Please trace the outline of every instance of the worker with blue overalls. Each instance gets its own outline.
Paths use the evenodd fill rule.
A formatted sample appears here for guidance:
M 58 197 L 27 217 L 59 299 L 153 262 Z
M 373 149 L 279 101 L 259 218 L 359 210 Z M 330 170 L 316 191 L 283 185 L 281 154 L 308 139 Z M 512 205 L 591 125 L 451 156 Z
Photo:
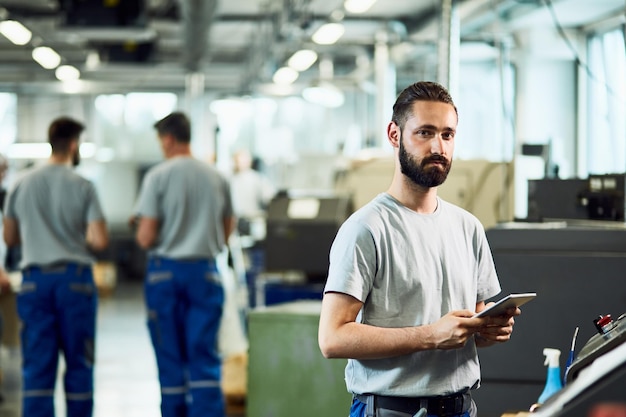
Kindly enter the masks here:
M 103 250 L 108 244 L 108 234 L 103 213 L 94 185 L 72 170 L 79 161 L 79 137 L 84 128 L 81 123 L 66 116 L 52 121 L 47 132 L 52 151 L 48 163 L 29 169 L 17 178 L 6 197 L 4 216 L 4 238 L 8 246 L 21 245 L 22 251 L 21 267 L 23 279 L 17 299 L 18 314 L 22 323 L 21 337 L 23 389 L 22 417 L 54 417 L 54 394 L 59 354 L 63 353 L 66 365 L 64 385 L 68 417 L 91 417 L 93 410 L 93 373 L 97 296 L 91 265 L 94 260 L 90 250 Z
M 224 293 L 215 258 L 225 250 L 227 240 L 235 225 L 233 215 L 229 183 L 214 167 L 192 157 L 190 148 L 191 132 L 190 122 L 185 114 L 176 111 L 155 124 L 159 141 L 166 160 L 151 168 L 145 175 L 138 198 L 132 223 L 136 225 L 136 240 L 141 247 L 149 250 L 145 286 L 145 295 L 148 312 L 148 324 L 157 362 L 161 391 L 161 411 L 163 417 L 223 417 L 225 408 L 221 388 L 221 360 L 218 353 L 218 333 L 224 301 Z

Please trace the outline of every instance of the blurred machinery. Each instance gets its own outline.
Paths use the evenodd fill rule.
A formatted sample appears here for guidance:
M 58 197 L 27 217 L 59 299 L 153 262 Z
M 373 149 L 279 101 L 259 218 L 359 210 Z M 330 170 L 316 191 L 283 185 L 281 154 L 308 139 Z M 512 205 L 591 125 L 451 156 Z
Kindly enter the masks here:
M 626 267 L 626 224 L 619 222 L 589 222 L 582 224 L 563 222 L 522 222 L 503 224 L 486 231 L 500 280 L 503 294 L 533 291 L 538 293 L 536 300 L 521 308 L 522 314 L 516 319 L 513 337 L 508 343 L 479 350 L 482 377 L 481 386 L 474 396 L 483 416 L 501 415 L 504 410 L 528 410 L 536 401 L 542 391 L 545 381 L 542 351 L 546 346 L 566 352 L 570 350 L 572 334 L 575 328 L 580 327 L 578 340 L 590 340 L 597 332 L 590 319 L 606 312 L 623 312 L 626 298 L 626 283 L 623 278 Z M 610 383 L 593 396 L 593 401 L 610 398 L 625 400 L 623 385 L 626 375 L 622 365 L 619 376 L 621 383 Z M 581 407 L 566 413 L 568 417 L 587 417 L 586 410 Z M 584 364 L 582 360 L 572 365 L 571 372 L 576 372 L 576 368 Z M 580 349 L 579 360 L 585 356 L 584 350 Z
M 459 206 L 469 211 L 479 219 L 485 228 L 491 227 L 501 222 L 512 220 L 514 208 L 513 179 L 513 164 L 487 161 L 488 160 L 458 160 L 454 159 L 448 178 L 439 188 L 438 194 L 442 199 Z M 338 192 L 348 193 L 354 196 L 355 209 L 360 208 L 378 194 L 387 190 L 393 177 L 395 160 L 392 156 L 371 158 L 367 160 L 355 160 L 350 168 L 341 174 L 337 181 L 336 188 Z
M 329 265 L 329 251 L 338 229 L 353 211 L 352 197 L 348 195 L 307 193 L 299 194 L 280 193 L 270 202 L 267 215 L 266 236 L 263 243 L 264 253 L 264 273 L 255 279 L 254 291 L 257 295 L 254 305 L 266 305 L 302 299 L 321 299 Z
M 588 187 L 585 193 L 583 193 L 583 204 L 586 206 L 589 219 L 602 220 L 625 221 L 624 213 L 625 201 L 624 197 L 625 193 L 625 174 L 607 174 L 605 175 L 590 175 L 588 181 Z
M 317 335 L 321 302 L 316 300 L 300 300 L 251 311 L 249 317 L 249 338 L 250 342 L 248 376 L 248 394 L 246 408 L 246 417 L 289 416 L 310 417 L 346 415 L 350 406 L 351 396 L 346 390 L 344 372 L 347 360 L 341 359 L 328 360 L 323 357 L 319 349 Z
M 332 195 L 318 196 L 312 195 L 292 196 L 285 193 L 273 199 L 268 208 L 267 227 L 267 232 L 265 244 L 266 250 L 266 270 L 271 271 L 300 271 L 305 274 L 308 280 L 313 281 L 325 280 L 329 264 L 328 258 L 331 245 L 340 226 L 353 211 L 352 197 L 348 195 Z
M 552 397 L 534 414 L 538 417 L 581 416 L 592 415 L 590 411 L 601 405 L 619 406 L 622 413 L 626 410 L 626 396 L 624 389 L 626 381 L 626 329 L 626 313 L 613 322 L 609 314 L 594 321 L 599 332 L 591 337 L 580 351 L 566 374 L 566 386 Z
M 590 365 L 598 358 L 620 345 L 626 342 L 626 314 L 622 314 L 618 319 L 614 321 L 609 314 L 601 317 L 593 321 L 598 331 L 599 332 L 591 337 L 580 351 L 566 373 L 566 382 L 569 384 L 579 377 L 581 371 Z
M 545 370 L 542 366 L 541 351 L 547 346 L 567 351 L 571 332 L 579 326 L 583 337 L 589 340 L 569 369 L 566 387 L 559 396 L 562 403 L 555 409 L 551 398 L 542 408 L 541 415 L 586 417 L 592 404 L 608 401 L 626 401 L 623 388 L 626 381 L 625 320 L 621 317 L 609 334 L 595 334 L 594 326 L 580 326 L 590 317 L 597 316 L 598 312 L 623 310 L 626 291 L 622 273 L 626 268 L 625 178 L 624 174 L 591 175 L 586 179 L 566 179 L 548 178 L 528 181 L 528 216 L 525 222 L 502 223 L 486 231 L 504 293 L 534 291 L 538 293 L 537 301 L 527 307 L 522 307 L 523 313 L 516 321 L 514 338 L 502 346 L 480 350 L 482 374 L 481 387 L 475 395 L 481 414 L 494 415 L 506 409 L 526 410 L 539 398 L 545 379 Z M 609 329 L 603 321 L 598 328 Z
M 625 220 L 624 211 L 625 204 L 626 174 L 606 174 L 604 175 L 591 175 L 586 179 L 547 179 L 529 180 L 528 193 L 528 220 L 535 221 L 566 220 L 595 220 L 623 222 Z

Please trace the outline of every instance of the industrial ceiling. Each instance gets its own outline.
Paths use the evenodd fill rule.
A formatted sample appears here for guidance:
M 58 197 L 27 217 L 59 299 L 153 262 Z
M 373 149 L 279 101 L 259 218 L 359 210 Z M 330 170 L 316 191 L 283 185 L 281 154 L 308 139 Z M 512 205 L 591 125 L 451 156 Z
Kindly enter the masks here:
M 358 82 L 372 76 L 372 59 L 375 42 L 385 41 L 390 47 L 392 58 L 400 75 L 413 76 L 423 65 L 431 65 L 436 54 L 441 0 L 379 0 L 365 13 L 356 15 L 345 11 L 342 0 L 0 0 L 0 20 L 18 20 L 32 31 L 33 37 L 27 45 L 17 46 L 0 35 L 0 89 L 29 89 L 57 83 L 54 72 L 43 68 L 33 61 L 31 54 L 33 48 L 40 45 L 50 46 L 60 54 L 63 62 L 79 69 L 81 82 L 125 90 L 180 90 L 189 85 L 190 74 L 200 74 L 204 88 L 226 94 L 249 94 L 270 83 L 273 73 L 296 51 L 303 48 L 314 49 L 320 57 L 318 62 L 330 62 L 334 78 L 344 82 Z M 612 16 L 625 17 L 625 0 L 457 0 L 452 3 L 458 5 L 462 41 L 479 41 L 489 45 L 538 22 L 551 25 L 555 14 L 564 28 L 575 28 Z M 329 21 L 341 22 L 345 28 L 345 34 L 334 45 L 316 45 L 310 37 L 318 27 Z M 308 82 L 320 77 L 319 64 L 301 74 L 300 82 Z

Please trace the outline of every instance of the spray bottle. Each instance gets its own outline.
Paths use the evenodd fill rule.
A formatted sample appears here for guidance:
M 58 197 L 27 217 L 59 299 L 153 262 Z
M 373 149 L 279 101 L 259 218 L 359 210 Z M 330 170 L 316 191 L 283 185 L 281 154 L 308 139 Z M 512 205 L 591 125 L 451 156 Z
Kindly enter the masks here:
M 544 348 L 543 353 L 546 357 L 544 365 L 548 365 L 546 383 L 544 389 L 538 400 L 538 404 L 544 404 L 548 399 L 562 388 L 562 381 L 560 371 L 560 364 L 559 360 L 561 352 L 557 349 L 549 348 Z

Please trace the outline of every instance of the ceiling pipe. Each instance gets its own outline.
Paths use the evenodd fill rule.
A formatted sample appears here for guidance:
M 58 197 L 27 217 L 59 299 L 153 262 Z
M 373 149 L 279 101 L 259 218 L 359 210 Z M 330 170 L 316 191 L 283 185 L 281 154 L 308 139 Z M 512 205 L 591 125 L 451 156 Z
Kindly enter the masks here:
M 526 14 L 540 7 L 535 4 L 522 4 L 515 0 L 456 0 L 454 15 L 446 16 L 442 15 L 442 7 L 447 1 L 442 0 L 441 5 L 436 9 L 436 13 L 411 20 L 404 20 L 408 33 L 405 41 L 392 46 L 391 54 L 399 67 L 419 60 L 424 61 L 423 56 L 437 57 L 438 64 L 443 60 L 445 65 L 437 65 L 437 78 L 446 85 L 450 82 L 455 83 L 454 79 L 448 80 L 453 74 L 443 75 L 448 72 L 445 62 L 448 58 L 444 56 L 446 50 L 451 53 L 456 52 L 448 49 L 443 43 L 448 41 L 446 34 L 451 29 L 450 25 L 458 24 L 454 38 L 456 43 L 456 32 L 460 35 L 460 40 L 471 39 L 489 42 L 495 42 L 490 25 L 497 24 L 504 15 L 509 15 L 514 12 L 522 14 Z M 453 84 L 451 89 L 457 89 Z M 442 39 L 442 31 L 445 37 Z M 451 56 L 452 60 L 457 59 Z
M 182 19 L 184 44 L 183 49 L 183 66 L 188 71 L 194 73 L 200 71 L 201 62 L 206 56 L 208 48 L 209 29 L 217 7 L 217 0 L 179 0 Z

